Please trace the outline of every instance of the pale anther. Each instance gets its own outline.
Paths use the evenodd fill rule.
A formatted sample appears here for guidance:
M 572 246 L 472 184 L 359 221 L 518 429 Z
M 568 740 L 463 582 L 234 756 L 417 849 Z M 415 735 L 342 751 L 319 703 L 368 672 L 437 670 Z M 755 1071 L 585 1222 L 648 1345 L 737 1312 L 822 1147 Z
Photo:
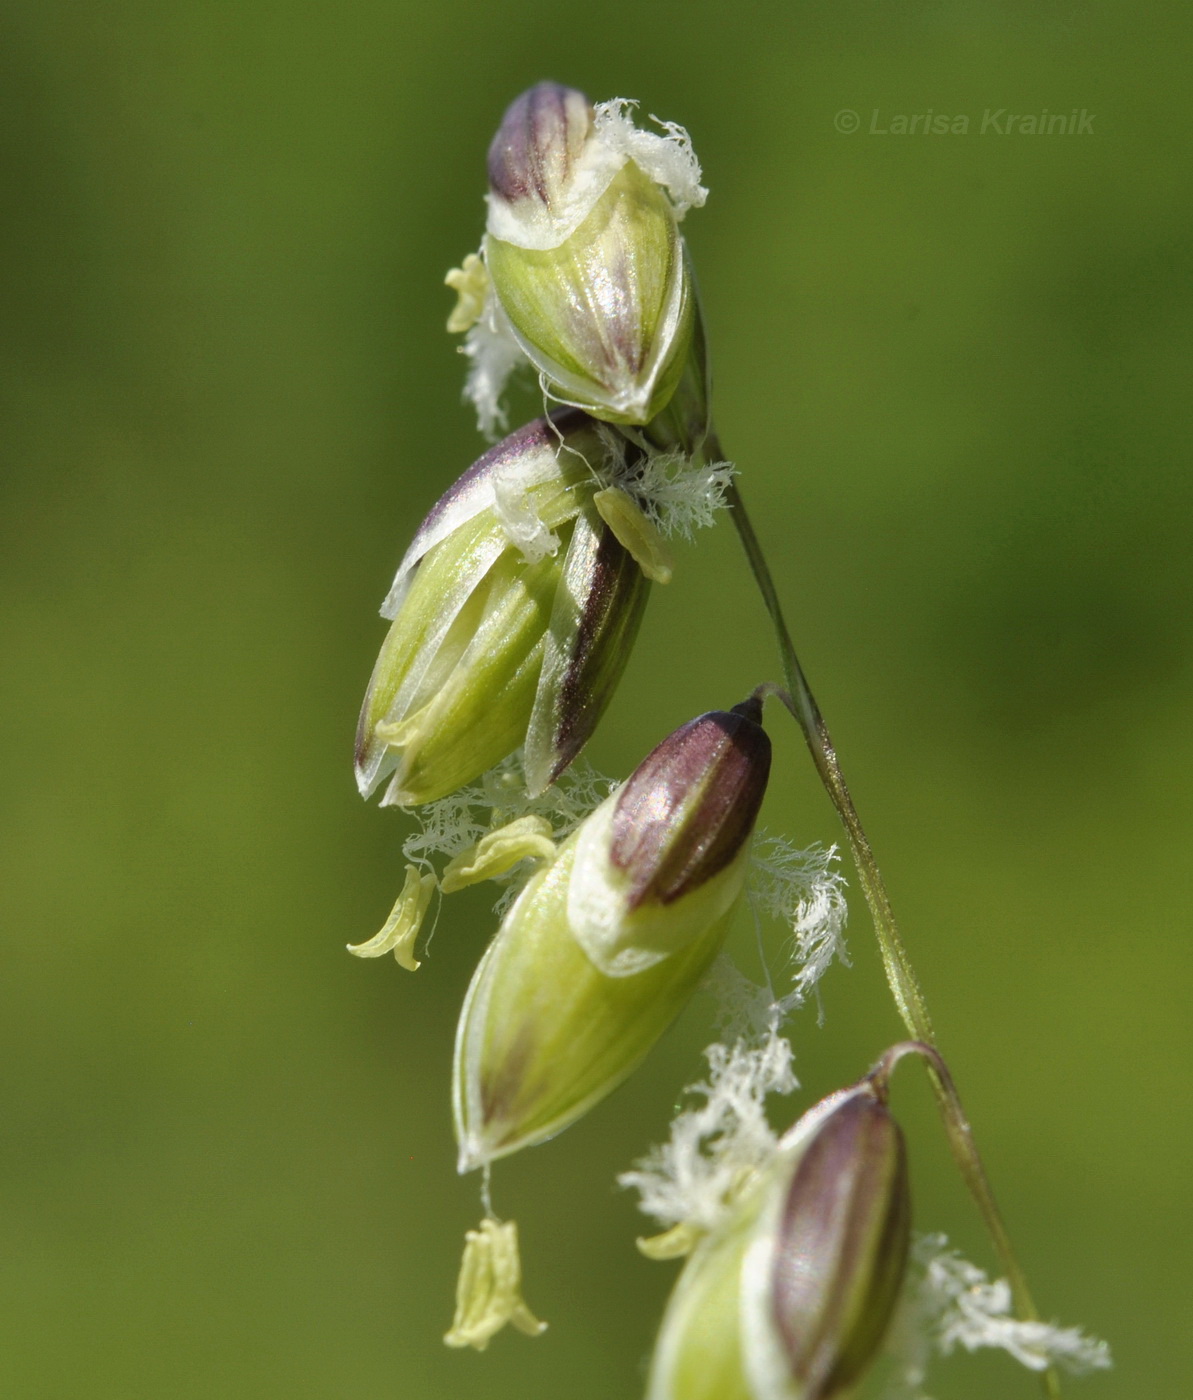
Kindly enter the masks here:
M 619 487 L 610 487 L 595 493 L 593 503 L 601 517 L 619 541 L 639 565 L 644 575 L 653 582 L 664 584 L 669 583 L 673 575 L 673 562 L 671 554 L 657 528 L 629 494 Z
M 444 1338 L 447 1345 L 456 1348 L 469 1346 L 484 1351 L 493 1336 L 509 1323 L 528 1336 L 538 1336 L 548 1325 L 533 1316 L 521 1296 L 521 1272 L 516 1222 L 485 1218 L 477 1230 L 466 1232 L 466 1242 L 457 1289 L 456 1311 L 451 1328 Z
M 378 957 L 392 951 L 399 964 L 412 972 L 421 965 L 414 955 L 414 945 L 437 883 L 433 874 L 421 874 L 415 866 L 407 864 L 405 883 L 382 929 L 371 939 L 359 945 L 348 945 L 348 950 L 356 956 L 366 958 Z
M 487 271 L 481 258 L 474 253 L 466 256 L 461 267 L 452 269 L 445 275 L 444 284 L 458 293 L 458 300 L 447 321 L 446 328 L 449 333 L 455 334 L 467 332 L 481 318 L 487 294 L 489 283 Z
M 550 823 L 543 817 L 527 814 L 485 835 L 477 843 L 454 858 L 443 871 L 442 886 L 445 893 L 451 893 L 467 886 L 505 874 L 524 859 L 549 860 L 556 854 Z

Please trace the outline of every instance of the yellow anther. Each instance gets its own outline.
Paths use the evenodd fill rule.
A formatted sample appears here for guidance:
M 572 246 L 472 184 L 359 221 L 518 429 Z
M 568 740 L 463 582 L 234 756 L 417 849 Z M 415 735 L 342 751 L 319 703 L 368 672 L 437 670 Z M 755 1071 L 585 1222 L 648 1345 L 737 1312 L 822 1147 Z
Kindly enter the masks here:
M 657 528 L 628 493 L 617 487 L 610 487 L 595 493 L 593 503 L 601 517 L 618 540 L 637 562 L 643 573 L 651 581 L 663 584 L 670 582 L 673 574 L 673 560 L 669 550 Z
M 415 866 L 407 865 L 404 885 L 382 929 L 371 939 L 359 945 L 348 945 L 348 951 L 359 957 L 367 958 L 378 957 L 392 951 L 399 964 L 410 971 L 417 970 L 421 963 L 414 958 L 414 944 L 421 927 L 437 882 L 433 874 L 420 874 Z
M 444 1339 L 448 1346 L 459 1348 L 469 1346 L 483 1351 L 496 1333 L 509 1323 L 528 1336 L 538 1336 L 548 1325 L 535 1318 L 521 1297 L 521 1272 L 516 1223 L 485 1218 L 477 1231 L 468 1231 L 457 1289 L 456 1311 L 451 1328 Z
M 665 1232 L 649 1237 L 640 1237 L 635 1241 L 639 1252 L 649 1259 L 656 1260 L 666 1260 L 683 1257 L 689 1254 L 703 1237 L 705 1232 L 686 1222 L 681 1222 Z
M 462 267 L 451 269 L 445 276 L 445 285 L 457 292 L 458 300 L 446 323 L 446 329 L 453 334 L 466 332 L 478 321 L 482 313 L 488 290 L 489 280 L 485 264 L 477 254 L 469 254 L 464 258 Z
M 506 873 L 524 859 L 548 860 L 554 857 L 556 848 L 551 835 L 552 827 L 544 817 L 529 815 L 517 819 L 485 835 L 478 843 L 455 857 L 443 871 L 442 886 L 444 893 L 451 893 L 465 887 Z

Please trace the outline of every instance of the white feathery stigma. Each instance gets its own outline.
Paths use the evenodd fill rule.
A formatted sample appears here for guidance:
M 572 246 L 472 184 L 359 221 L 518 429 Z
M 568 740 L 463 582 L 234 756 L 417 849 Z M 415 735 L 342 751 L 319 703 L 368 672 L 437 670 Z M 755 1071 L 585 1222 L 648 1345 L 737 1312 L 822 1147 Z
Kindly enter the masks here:
M 645 513 L 664 536 L 691 540 L 696 529 L 713 526 L 717 512 L 726 507 L 726 492 L 736 468 L 729 462 L 705 463 L 675 452 L 648 454 L 628 488 L 638 499 Z
M 923 1387 L 932 1355 L 949 1355 L 959 1347 L 970 1352 L 987 1348 L 1002 1349 L 1028 1369 L 1040 1373 L 1053 1365 L 1076 1375 L 1112 1367 L 1109 1345 L 1075 1328 L 1014 1318 L 1011 1288 L 1005 1279 L 990 1280 L 987 1273 L 949 1248 L 945 1234 L 921 1235 L 913 1248 L 912 1271 L 888 1347 L 896 1359 L 897 1371 L 882 1400 L 930 1400 Z
M 794 970 L 792 990 L 777 1002 L 784 1014 L 804 1004 L 834 960 L 850 965 L 843 933 L 847 919 L 846 882 L 839 868 L 838 848 L 815 845 L 801 851 L 782 837 L 763 835 L 754 842 L 748 888 L 756 905 L 791 928 L 793 939 L 791 956 Z
M 402 842 L 405 858 L 427 869 L 433 856 L 451 860 L 479 842 L 486 834 L 522 816 L 541 816 L 550 823 L 553 839 L 560 842 L 616 788 L 617 782 L 604 776 L 584 759 L 577 760 L 553 785 L 537 798 L 527 796 L 518 755 L 512 755 L 473 783 L 437 801 L 423 804 L 409 812 L 421 825 Z M 518 869 L 498 903 L 501 910 L 508 904 L 530 869 Z
M 774 1156 L 778 1141 L 766 1118 L 765 1101 L 770 1093 L 790 1093 L 799 1085 L 791 1069 L 792 1051 L 789 1042 L 773 1030 L 755 1043 L 740 1038 L 730 1046 L 716 1042 L 704 1051 L 709 1063 L 708 1080 L 690 1086 L 686 1092 L 703 1097 L 703 1104 L 680 1112 L 672 1122 L 669 1142 L 653 1148 L 632 1170 L 619 1175 L 619 1184 L 636 1189 L 640 1195 L 640 1209 L 666 1227 L 682 1224 L 704 1232 L 714 1228 L 745 1183 Z
M 736 470 L 731 462 L 708 462 L 677 452 L 648 451 L 638 459 L 628 458 L 626 438 L 603 425 L 599 430 L 605 452 L 605 462 L 594 472 L 603 483 L 616 485 L 633 497 L 643 512 L 664 537 L 691 540 L 696 529 L 711 527 L 719 511 L 727 507 L 726 493 Z
M 491 442 L 507 429 L 508 417 L 501 399 L 512 372 L 527 361 L 490 284 L 481 315 L 468 330 L 459 351 L 470 361 L 462 397 L 476 409 L 479 430 Z

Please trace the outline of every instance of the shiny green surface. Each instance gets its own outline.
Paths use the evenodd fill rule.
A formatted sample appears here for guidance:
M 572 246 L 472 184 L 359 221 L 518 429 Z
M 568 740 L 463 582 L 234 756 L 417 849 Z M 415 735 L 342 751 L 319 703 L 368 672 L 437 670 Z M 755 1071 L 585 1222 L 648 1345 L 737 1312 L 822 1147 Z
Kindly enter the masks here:
M 583 222 L 563 244 L 546 251 L 532 251 L 495 238 L 486 238 L 484 255 L 491 282 L 532 363 L 546 375 L 560 399 L 587 408 L 604 421 L 644 425 L 666 407 L 680 378 L 692 344 L 692 302 L 684 282 L 679 238 L 667 198 L 656 184 L 632 162 L 623 166 Z
M 753 509 L 1011 1227 L 1044 1312 L 1109 1337 L 1119 1368 L 1065 1393 L 1183 1400 L 1193 1362 L 1188 1325 L 1191 713 L 1189 22 L 1175 10 L 1044 4 L 491 6 L 17 2 L 0 18 L 0 574 L 4 1139 L 0 1209 L 1 1393 L 20 1400 L 399 1397 L 412 1400 L 634 1400 L 674 1266 L 646 1263 L 631 1245 L 643 1223 L 612 1177 L 658 1137 L 712 1027 L 702 998 L 632 1081 L 569 1133 L 496 1169 L 495 1205 L 521 1225 L 527 1303 L 552 1326 L 539 1341 L 503 1334 L 483 1357 L 444 1349 L 463 1232 L 480 1218 L 475 1179 L 456 1180 L 448 1091 L 455 1014 L 493 925 L 483 890 L 453 896 L 418 974 L 345 954 L 382 921 L 401 882 L 404 818 L 360 803 L 351 775 L 352 727 L 385 627 L 375 614 L 417 519 L 482 448 L 460 394 L 443 272 L 480 242 L 484 149 L 509 99 L 543 75 L 621 96 L 691 129 L 712 196 L 684 222 L 702 287 L 722 435 Z M 730 531 L 722 524 L 659 590 L 591 757 L 618 774 L 695 712 L 735 703 L 776 667 Z M 856 903 L 852 971 L 829 974 L 823 1030 L 809 1009 L 793 1030 L 804 1105 L 859 1073 L 899 1031 Z M 946 1160 L 927 1091 L 905 1067 L 893 1103 L 908 1131 L 918 1227 L 946 1229 L 983 1264 L 990 1258 Z M 788 721 L 775 710 L 776 759 L 763 823 L 807 842 L 836 832 Z M 937 1400 L 1006 1400 L 1038 1394 L 1031 1378 L 1000 1357 L 943 1363 L 930 1386 Z M 983 111 L 1040 112 L 1093 113 L 1086 135 L 979 134 Z M 928 112 L 971 116 L 968 135 L 893 135 L 888 118 Z

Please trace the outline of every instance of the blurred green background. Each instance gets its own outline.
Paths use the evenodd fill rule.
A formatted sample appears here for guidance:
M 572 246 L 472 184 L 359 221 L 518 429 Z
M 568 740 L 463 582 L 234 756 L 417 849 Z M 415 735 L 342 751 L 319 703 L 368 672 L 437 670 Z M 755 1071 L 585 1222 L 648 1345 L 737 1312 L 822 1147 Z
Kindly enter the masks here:
M 613 1176 L 658 1138 L 711 1033 L 711 1006 L 700 1000 L 634 1081 L 570 1132 L 496 1170 L 496 1207 L 522 1224 L 528 1302 L 552 1324 L 539 1342 L 503 1334 L 484 1357 L 444 1349 L 463 1230 L 480 1219 L 476 1180 L 455 1177 L 447 1079 L 455 1014 L 492 922 L 483 891 L 453 898 L 418 976 L 343 953 L 377 928 L 399 886 L 404 818 L 360 803 L 349 768 L 356 709 L 384 630 L 375 611 L 420 514 L 482 448 L 465 407 L 442 276 L 480 237 L 484 150 L 506 102 L 546 75 L 687 124 L 713 196 L 685 225 L 702 281 L 718 384 L 718 420 L 772 555 L 802 653 L 827 713 L 1043 1311 L 1109 1338 L 1119 1369 L 1072 1386 L 1072 1394 L 1175 1400 L 1188 1394 L 1191 776 L 1190 363 L 1190 20 L 1174 10 L 1065 3 L 544 4 L 274 3 L 16 0 L 0 18 L 0 389 L 2 405 L 3 1128 L 0 1394 L 22 1400 L 236 1397 L 634 1400 L 673 1267 L 640 1260 L 631 1241 L 643 1222 Z M 654 594 L 643 637 L 591 757 L 621 775 L 672 726 L 776 674 L 767 634 L 727 524 L 683 555 L 676 583 Z M 807 1100 L 856 1077 L 898 1030 L 856 898 L 850 970 L 827 979 L 824 1028 L 806 1011 L 792 1031 Z M 941 1144 L 927 1088 L 909 1069 L 895 1095 L 912 1140 L 918 1223 L 991 1260 Z M 834 817 L 777 711 L 777 772 L 764 821 L 804 842 L 835 839 Z M 1002 1356 L 942 1363 L 931 1390 L 941 1400 L 1035 1395 L 1034 1381 Z M 980 135 L 984 109 L 1092 113 L 1084 136 Z M 971 117 L 968 136 L 881 136 L 868 128 L 925 111 Z

